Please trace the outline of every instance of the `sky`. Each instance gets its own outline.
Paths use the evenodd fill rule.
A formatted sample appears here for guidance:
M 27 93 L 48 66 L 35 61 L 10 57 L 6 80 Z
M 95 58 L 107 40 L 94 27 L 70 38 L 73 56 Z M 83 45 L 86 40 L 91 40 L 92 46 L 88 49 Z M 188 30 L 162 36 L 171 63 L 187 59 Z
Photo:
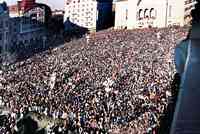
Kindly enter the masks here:
M 36 0 L 36 2 L 41 3 L 45 3 L 53 9 L 64 9 L 64 0 Z M 17 4 L 15 3 L 19 0 L 3 0 L 6 1 L 8 5 L 15 4 Z

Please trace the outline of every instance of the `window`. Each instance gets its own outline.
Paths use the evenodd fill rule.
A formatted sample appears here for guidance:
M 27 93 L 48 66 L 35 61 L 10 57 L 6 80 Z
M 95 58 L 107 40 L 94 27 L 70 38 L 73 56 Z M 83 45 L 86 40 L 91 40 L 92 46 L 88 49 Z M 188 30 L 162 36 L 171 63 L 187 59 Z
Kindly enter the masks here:
M 0 29 L 3 28 L 3 21 L 0 21 Z
M 7 36 L 5 38 L 7 42 L 8 40 L 9 34 L 10 33 L 6 32 L 5 36 Z
M 126 20 L 128 20 L 128 9 L 126 9 Z
M 0 53 L 2 53 L 2 46 L 0 46 Z
M 149 16 L 149 12 L 148 11 L 150 10 L 146 9 L 145 8 L 144 14 L 144 18 L 148 18 Z
M 24 44 L 27 44 L 29 42 L 26 40 L 24 40 Z
M 155 19 L 156 17 L 156 12 L 154 8 L 151 8 L 150 11 L 150 18 Z
M 5 22 L 5 27 L 9 28 L 7 27 L 9 27 L 9 23 L 7 19 Z
M 3 35 L 4 34 L 0 33 L 0 41 L 3 39 Z
M 143 17 L 142 13 L 143 11 L 141 8 L 138 13 L 139 20 L 141 20 Z

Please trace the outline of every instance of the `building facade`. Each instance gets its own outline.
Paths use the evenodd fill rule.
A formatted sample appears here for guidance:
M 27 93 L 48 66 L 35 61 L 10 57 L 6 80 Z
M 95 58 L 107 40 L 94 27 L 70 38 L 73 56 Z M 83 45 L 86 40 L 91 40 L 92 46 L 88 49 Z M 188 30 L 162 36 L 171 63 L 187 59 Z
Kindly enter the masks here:
M 23 1 L 18 1 L 17 5 L 10 6 L 9 11 L 10 9 L 11 14 L 10 15 L 10 37 L 11 37 L 9 50 L 12 52 L 18 52 L 26 50 L 30 50 L 43 48 L 46 46 L 47 40 L 47 33 L 46 28 L 51 16 L 51 10 L 48 6 L 43 4 L 35 3 L 35 0 L 29 1 L 31 0 L 21 0 Z
M 11 43 L 12 47 L 11 48 L 12 51 L 19 51 L 23 48 L 36 47 L 38 47 L 46 44 L 43 44 L 43 39 L 45 39 L 46 35 L 46 33 L 44 23 L 44 13 L 45 13 L 43 9 L 38 7 L 35 7 L 24 14 L 23 16 L 19 17 L 14 17 L 10 18 L 10 24 L 11 38 L 12 36 Z
M 115 27 L 118 28 L 123 29 L 127 28 L 128 22 L 128 1 L 118 1 L 120 2 L 116 2 L 115 9 L 115 11 L 117 11 L 115 15 Z
M 157 27 L 165 27 L 173 25 L 177 25 L 181 26 L 186 25 L 189 21 L 190 17 L 189 15 L 195 4 L 195 0 L 161 0 L 157 1 L 149 0 L 139 0 L 135 1 L 131 0 L 123 0 L 125 1 L 120 1 L 116 3 L 115 27 L 116 29 L 123 28 L 133 29 L 134 28 Z
M 7 51 L 8 48 L 10 44 L 10 38 L 9 36 L 10 32 L 9 17 L 9 11 L 7 6 L 6 3 L 2 2 L 4 3 L 0 3 L 0 55 Z
M 95 30 L 103 28 L 108 22 L 112 13 L 112 1 L 107 0 L 107 1 L 86 0 L 65 0 L 65 12 L 64 19 L 65 29 L 67 30 L 71 30 L 75 28 L 81 27 L 86 28 L 90 30 Z

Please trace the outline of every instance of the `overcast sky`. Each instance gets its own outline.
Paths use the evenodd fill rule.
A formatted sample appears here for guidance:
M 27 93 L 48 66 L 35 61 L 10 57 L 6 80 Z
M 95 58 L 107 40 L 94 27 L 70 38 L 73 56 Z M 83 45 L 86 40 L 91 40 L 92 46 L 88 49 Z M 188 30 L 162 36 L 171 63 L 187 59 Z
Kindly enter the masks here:
M 64 9 L 64 0 L 36 0 L 36 2 L 42 3 L 46 3 L 48 5 L 53 9 Z M 19 0 L 3 0 L 6 1 L 8 5 L 13 4 L 14 4 Z

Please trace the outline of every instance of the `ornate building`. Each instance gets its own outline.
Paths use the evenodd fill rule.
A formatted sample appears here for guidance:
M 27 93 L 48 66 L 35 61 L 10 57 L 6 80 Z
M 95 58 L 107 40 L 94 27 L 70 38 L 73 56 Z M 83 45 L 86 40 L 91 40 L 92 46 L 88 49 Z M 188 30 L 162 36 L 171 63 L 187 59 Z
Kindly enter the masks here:
M 182 26 L 188 24 L 190 17 L 190 12 L 193 8 L 195 4 L 195 0 L 161 0 L 157 1 L 149 0 L 124 0 L 116 3 L 116 9 L 115 14 L 116 12 L 115 21 L 115 27 L 116 29 L 121 28 L 126 28 L 130 29 L 135 28 L 156 27 L 165 27 L 173 25 L 178 25 Z
M 38 48 L 38 49 L 45 46 L 46 44 L 47 35 L 46 28 L 51 17 L 51 9 L 46 5 L 38 3 L 35 3 L 35 0 L 21 0 L 23 1 L 18 1 L 18 4 L 10 7 L 11 12 L 12 12 L 10 20 L 10 28 L 11 44 L 10 50 L 13 52 L 22 50 L 25 48 Z

